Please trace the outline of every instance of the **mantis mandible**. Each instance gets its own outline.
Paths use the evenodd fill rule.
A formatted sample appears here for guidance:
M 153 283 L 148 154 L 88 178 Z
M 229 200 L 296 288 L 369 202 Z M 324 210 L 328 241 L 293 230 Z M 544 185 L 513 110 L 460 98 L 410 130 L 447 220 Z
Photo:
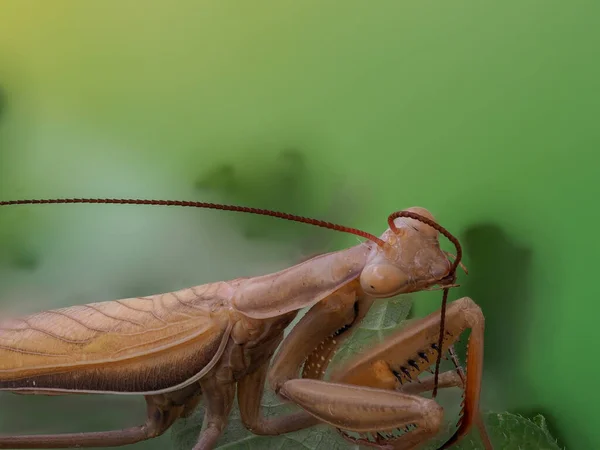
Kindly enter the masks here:
M 435 400 L 416 395 L 422 391 L 458 385 L 450 373 L 438 374 L 440 358 L 467 328 L 471 330 L 464 390 L 464 406 L 458 429 L 440 449 L 448 448 L 468 433 L 478 420 L 483 358 L 484 319 L 480 308 L 467 296 L 445 306 L 449 287 L 453 287 L 462 253 L 459 242 L 423 208 L 411 208 L 389 215 L 387 230 L 379 237 L 363 231 L 313 219 L 268 210 L 200 202 L 124 199 L 0 200 L 0 206 L 32 204 L 89 203 L 199 207 L 266 215 L 351 233 L 368 240 L 345 250 L 324 254 L 273 274 L 211 283 L 162 294 L 75 306 L 0 322 L 0 390 L 23 394 L 102 394 L 143 395 L 147 403 L 147 417 L 144 425 L 120 430 L 72 434 L 0 436 L 0 448 L 49 448 L 122 446 L 161 436 L 177 419 L 190 416 L 204 396 L 206 407 L 205 425 L 193 450 L 212 450 L 226 426 L 236 391 L 243 424 L 253 433 L 263 435 L 283 434 L 325 422 L 335 427 L 348 441 L 385 449 L 412 449 L 434 437 L 440 429 L 444 412 Z M 443 309 L 412 324 L 324 380 L 325 372 L 336 350 L 368 312 L 375 300 L 428 289 L 444 289 Z M 298 411 L 282 417 L 266 418 L 261 413 L 261 399 L 266 378 L 278 395 L 300 407 Z M 415 389 L 413 381 L 435 362 L 435 376 Z M 284 340 L 283 332 L 302 308 L 311 308 Z M 440 249 L 439 232 L 456 246 L 456 257 Z M 358 432 L 359 439 L 347 432 Z

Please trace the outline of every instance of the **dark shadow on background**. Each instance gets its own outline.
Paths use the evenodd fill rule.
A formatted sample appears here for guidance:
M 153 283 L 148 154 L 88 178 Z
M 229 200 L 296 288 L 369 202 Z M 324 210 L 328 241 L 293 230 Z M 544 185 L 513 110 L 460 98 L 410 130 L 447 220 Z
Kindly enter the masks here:
M 258 170 L 255 165 L 249 165 L 243 161 L 224 162 L 212 167 L 204 169 L 194 183 L 195 189 L 201 192 L 200 200 L 205 200 L 207 195 L 217 195 L 220 201 L 227 203 L 293 213 L 310 216 L 322 216 L 323 212 L 316 209 L 317 197 L 323 194 L 315 191 L 308 159 L 304 151 L 293 147 L 282 147 L 271 160 L 265 160 Z M 294 222 L 275 220 L 269 217 L 248 214 L 235 216 L 235 225 L 246 239 L 257 241 L 280 242 L 297 242 L 303 254 L 325 252 L 332 238 L 331 231 Z M 332 208 L 334 214 L 329 216 L 329 220 L 340 220 L 342 212 Z M 249 150 L 248 155 L 255 154 Z
M 0 122 L 2 121 L 6 108 L 7 101 L 7 97 L 4 89 L 0 86 Z
M 28 271 L 35 271 L 39 265 L 39 257 L 32 250 L 16 244 L 9 239 L 5 239 L 3 248 L 0 249 L 3 255 L 0 255 L 0 268 L 8 267 L 19 270 Z M 8 96 L 4 88 L 0 85 L 0 131 L 7 115 Z M 2 140 L 3 136 L 0 136 L 0 168 L 7 170 L 5 166 L 6 162 L 3 150 L 7 147 Z M 2 181 L 0 178 L 0 189 L 2 189 Z
M 29 271 L 33 272 L 38 268 L 40 264 L 40 260 L 39 256 L 32 251 L 28 249 L 24 248 L 18 248 L 13 252 L 12 261 L 12 266 L 18 270 Z
M 486 319 L 484 372 L 493 373 L 496 379 L 501 380 L 501 384 L 489 387 L 503 391 L 495 397 L 505 398 L 504 404 L 492 405 L 496 409 L 508 410 L 530 418 L 538 414 L 543 414 L 554 437 L 559 438 L 553 425 L 553 414 L 543 411 L 535 405 L 523 405 L 523 399 L 530 398 L 530 387 L 523 374 L 522 363 L 528 356 L 525 344 L 528 340 L 529 330 L 533 323 L 530 302 L 532 287 L 531 275 L 532 249 L 516 244 L 502 228 L 494 224 L 483 224 L 472 225 L 464 232 L 461 240 L 469 259 L 469 275 L 462 277 L 463 294 L 471 297 L 481 307 Z
M 531 285 L 531 249 L 517 246 L 501 228 L 494 224 L 479 224 L 469 227 L 463 235 L 462 241 L 469 259 L 469 276 L 462 277 L 465 294 L 472 298 L 481 307 L 486 318 L 485 369 L 496 374 L 502 374 L 503 386 L 507 388 L 508 401 L 518 400 L 520 395 L 528 392 L 528 387 L 524 385 L 525 381 L 520 378 L 517 364 L 526 356 L 524 346 L 531 321 L 530 301 Z

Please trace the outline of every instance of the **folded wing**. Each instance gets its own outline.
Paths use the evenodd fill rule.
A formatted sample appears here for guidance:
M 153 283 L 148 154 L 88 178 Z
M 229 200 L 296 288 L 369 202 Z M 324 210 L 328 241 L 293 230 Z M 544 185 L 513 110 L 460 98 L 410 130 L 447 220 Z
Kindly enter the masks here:
M 219 282 L 163 294 L 76 306 L 43 312 L 25 317 L 0 321 L 0 390 L 23 391 L 40 391 L 44 390 L 135 393 L 153 392 L 174 386 L 192 377 L 210 362 L 225 335 L 229 319 L 227 307 L 233 288 L 229 283 Z

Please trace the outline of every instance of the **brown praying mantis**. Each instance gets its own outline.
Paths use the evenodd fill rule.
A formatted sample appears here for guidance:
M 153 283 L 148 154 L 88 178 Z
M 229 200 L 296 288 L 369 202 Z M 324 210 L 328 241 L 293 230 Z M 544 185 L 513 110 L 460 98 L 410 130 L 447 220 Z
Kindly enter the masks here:
M 384 449 L 414 449 L 439 433 L 444 411 L 434 399 L 438 387 L 463 386 L 465 403 L 457 430 L 440 449 L 448 448 L 466 435 L 478 420 L 483 358 L 484 319 L 481 310 L 468 296 L 446 305 L 448 291 L 454 284 L 462 253 L 459 242 L 423 208 L 411 208 L 389 215 L 388 228 L 380 237 L 352 228 L 284 213 L 245 207 L 198 202 L 122 199 L 0 200 L 0 206 L 32 204 L 95 203 L 199 207 L 266 215 L 355 234 L 368 240 L 347 249 L 323 254 L 273 274 L 215 282 L 168 293 L 69 307 L 0 321 L 0 390 L 21 394 L 103 394 L 144 395 L 147 405 L 147 419 L 141 426 L 111 431 L 47 435 L 0 436 L 0 448 L 50 448 L 122 446 L 157 437 L 169 429 L 177 419 L 190 416 L 203 397 L 206 405 L 205 425 L 193 450 L 212 450 L 226 426 L 236 392 L 242 421 L 251 432 L 261 435 L 278 435 L 325 423 L 335 427 L 348 442 Z M 327 367 L 336 351 L 366 315 L 374 301 L 437 287 L 444 290 L 441 314 L 435 313 L 412 323 L 324 379 Z M 470 329 L 466 376 L 457 381 L 455 372 L 438 373 L 440 359 L 466 329 Z M 298 411 L 279 417 L 263 417 L 260 404 L 266 379 L 280 397 L 300 407 Z M 456 257 L 440 249 L 439 232 L 456 246 Z M 284 340 L 284 330 L 304 307 L 309 309 Z M 418 384 L 418 376 L 436 362 L 435 376 Z M 433 389 L 433 399 L 417 395 Z

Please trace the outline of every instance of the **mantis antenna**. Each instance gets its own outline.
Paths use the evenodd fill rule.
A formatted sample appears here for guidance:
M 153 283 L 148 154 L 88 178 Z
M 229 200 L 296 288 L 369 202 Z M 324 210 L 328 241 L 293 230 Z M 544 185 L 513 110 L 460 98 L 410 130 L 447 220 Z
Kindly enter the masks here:
M 268 216 L 307 224 L 352 234 L 365 238 L 375 243 L 381 248 L 385 247 L 386 243 L 375 235 L 358 229 L 320 220 L 271 210 L 225 204 L 191 201 L 165 200 L 121 199 L 81 198 L 69 198 L 67 199 L 28 199 L 22 200 L 0 201 L 0 206 L 44 204 L 117 204 L 138 205 L 175 206 L 222 210 Z M 410 218 L 425 223 L 440 232 L 454 244 L 457 253 L 448 275 L 439 281 L 453 283 L 456 277 L 456 270 L 462 258 L 462 251 L 459 241 L 447 230 L 432 220 L 410 211 L 398 211 L 391 214 L 388 218 L 388 226 L 396 235 L 400 232 L 393 220 L 400 217 Z M 446 306 L 449 289 L 447 286 L 443 291 L 441 314 L 441 322 L 438 346 L 438 353 L 435 371 L 433 397 L 437 394 L 439 371 L 441 362 Z
M 0 201 L 0 206 L 38 204 L 71 204 L 75 203 L 96 204 L 117 204 L 140 205 L 167 206 L 174 206 L 213 209 L 263 215 L 293 221 L 299 222 L 321 227 L 352 234 L 371 240 L 381 247 L 385 245 L 384 241 L 369 233 L 353 228 L 320 220 L 300 216 L 276 211 L 242 206 L 192 201 L 164 200 L 124 199 L 105 199 L 83 198 L 72 198 L 68 199 L 38 199 L 6 201 Z

